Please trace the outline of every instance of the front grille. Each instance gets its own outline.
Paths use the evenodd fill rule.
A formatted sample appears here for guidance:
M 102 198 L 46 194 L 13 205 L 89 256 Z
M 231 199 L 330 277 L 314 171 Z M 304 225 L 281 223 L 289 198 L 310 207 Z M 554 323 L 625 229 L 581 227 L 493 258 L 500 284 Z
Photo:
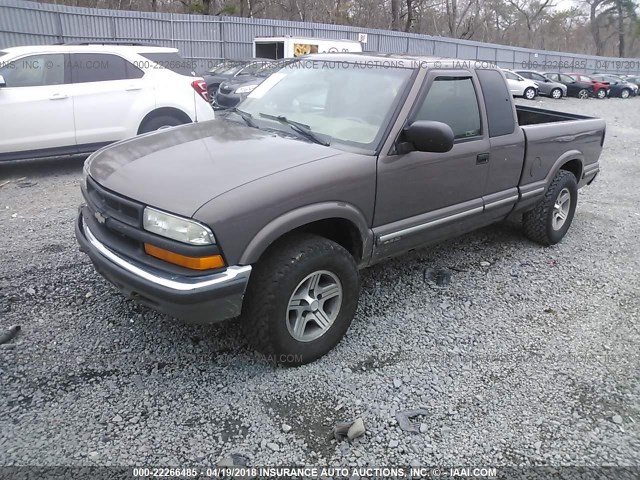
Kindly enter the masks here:
M 142 227 L 142 218 L 144 206 L 113 193 L 98 185 L 91 177 L 87 177 L 87 187 L 88 203 L 93 211 L 101 214 L 108 218 L 114 218 L 124 223 L 134 227 Z
M 183 267 L 171 264 L 146 254 L 143 247 L 143 243 L 150 243 L 159 247 L 185 255 L 194 257 L 220 254 L 217 245 L 205 246 L 198 246 L 186 245 L 176 241 L 150 233 L 143 229 L 142 224 L 144 205 L 119 195 L 106 189 L 94 181 L 91 177 L 87 177 L 86 189 L 82 189 L 87 203 L 81 214 L 95 237 L 108 248 L 120 255 L 162 271 L 172 274 L 188 276 L 198 276 L 209 272 L 187 269 Z

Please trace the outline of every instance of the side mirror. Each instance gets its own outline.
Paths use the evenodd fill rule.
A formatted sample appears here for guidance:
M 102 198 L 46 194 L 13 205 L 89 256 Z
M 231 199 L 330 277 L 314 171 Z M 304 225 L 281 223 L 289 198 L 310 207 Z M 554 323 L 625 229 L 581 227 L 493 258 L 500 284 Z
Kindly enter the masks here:
M 404 137 L 408 142 L 412 143 L 416 150 L 423 152 L 442 153 L 448 152 L 452 149 L 454 142 L 454 134 L 450 126 L 442 122 L 434 121 L 419 120 L 414 122 L 403 130 Z
M 546 78 L 544 80 L 545 83 L 550 83 L 551 81 L 550 79 Z
M 6 84 L 6 82 L 3 76 L 1 74 L 0 76 L 0 88 L 8 86 Z

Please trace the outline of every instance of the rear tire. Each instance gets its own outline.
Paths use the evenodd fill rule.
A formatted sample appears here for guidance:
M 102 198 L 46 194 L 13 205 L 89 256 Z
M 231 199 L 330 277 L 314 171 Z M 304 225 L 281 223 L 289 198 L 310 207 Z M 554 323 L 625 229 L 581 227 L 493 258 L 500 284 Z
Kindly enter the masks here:
M 348 329 L 355 314 L 359 295 L 359 280 L 357 266 L 351 254 L 341 246 L 325 238 L 309 234 L 296 234 L 276 242 L 254 268 L 245 297 L 242 315 L 242 322 L 249 342 L 271 362 L 286 366 L 298 366 L 314 361 L 329 352 L 342 338 Z
M 543 198 L 533 209 L 523 214 L 523 225 L 525 235 L 530 239 L 543 245 L 552 245 L 561 241 L 570 227 L 574 216 L 577 203 L 577 181 L 573 173 L 561 169 L 554 178 Z
M 529 87 L 526 89 L 525 90 L 523 95 L 525 99 L 531 100 L 535 99 L 536 95 L 536 92 L 534 88 L 533 87 Z
M 139 130 L 139 134 L 147 133 L 165 128 L 179 125 L 187 123 L 175 116 L 169 115 L 159 115 L 150 118 L 144 122 L 141 126 Z
M 556 88 L 552 90 L 550 96 L 555 99 L 561 99 L 563 95 L 562 96 L 562 91 L 560 88 Z

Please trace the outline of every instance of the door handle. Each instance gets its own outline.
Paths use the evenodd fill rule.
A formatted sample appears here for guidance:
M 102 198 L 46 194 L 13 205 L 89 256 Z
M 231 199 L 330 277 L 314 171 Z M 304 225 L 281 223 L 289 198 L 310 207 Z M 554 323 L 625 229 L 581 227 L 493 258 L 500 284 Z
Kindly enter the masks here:
M 480 165 L 481 164 L 486 164 L 489 162 L 489 158 L 490 154 L 488 153 L 482 153 L 484 154 L 479 154 L 477 155 L 476 164 Z
M 49 97 L 50 100 L 59 100 L 68 98 L 68 95 L 60 94 L 54 94 Z

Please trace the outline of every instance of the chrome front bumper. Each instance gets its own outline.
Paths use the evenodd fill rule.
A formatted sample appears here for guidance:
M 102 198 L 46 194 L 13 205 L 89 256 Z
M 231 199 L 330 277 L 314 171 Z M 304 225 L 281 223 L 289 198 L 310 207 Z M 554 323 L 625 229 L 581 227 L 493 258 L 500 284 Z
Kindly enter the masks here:
M 231 266 L 222 272 L 194 277 L 174 275 L 133 262 L 110 249 L 96 238 L 80 214 L 76 226 L 76 236 L 83 251 L 89 255 L 97 271 L 119 289 L 125 295 L 160 312 L 188 321 L 200 323 L 213 323 L 240 315 L 244 293 L 252 270 L 251 266 Z

